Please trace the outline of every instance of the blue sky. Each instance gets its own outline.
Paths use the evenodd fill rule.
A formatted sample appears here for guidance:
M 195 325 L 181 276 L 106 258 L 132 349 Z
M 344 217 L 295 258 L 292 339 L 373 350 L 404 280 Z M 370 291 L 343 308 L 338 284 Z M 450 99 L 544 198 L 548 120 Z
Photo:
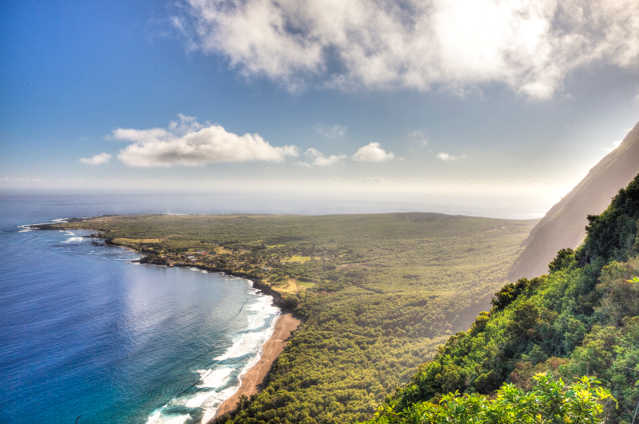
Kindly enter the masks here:
M 639 5 L 634 1 L 598 1 L 568 0 L 560 6 L 547 0 L 497 2 L 492 0 L 404 2 L 361 0 L 337 1 L 195 0 L 180 2 L 152 1 L 4 1 L 0 9 L 0 189 L 214 189 L 222 187 L 332 191 L 496 193 L 527 193 L 559 199 L 639 121 Z

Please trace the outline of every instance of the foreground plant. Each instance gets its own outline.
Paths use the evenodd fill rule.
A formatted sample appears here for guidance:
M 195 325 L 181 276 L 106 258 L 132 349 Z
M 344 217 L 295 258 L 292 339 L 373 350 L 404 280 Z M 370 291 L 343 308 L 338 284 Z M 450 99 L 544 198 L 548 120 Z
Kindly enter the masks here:
M 410 424 L 430 423 L 435 424 L 446 423 L 471 424 L 513 424 L 517 423 L 530 424 L 560 423 L 591 424 L 605 422 L 605 404 L 616 403 L 609 390 L 598 386 L 599 382 L 594 377 L 583 377 L 567 387 L 561 378 L 556 381 L 548 375 L 540 374 L 534 377 L 535 385 L 531 391 L 525 392 L 511 384 L 504 384 L 496 393 L 494 398 L 476 394 L 465 394 L 461 397 L 458 392 L 445 394 L 438 404 L 427 402 L 417 403 L 396 414 L 390 407 L 380 408 L 377 414 L 377 423 Z

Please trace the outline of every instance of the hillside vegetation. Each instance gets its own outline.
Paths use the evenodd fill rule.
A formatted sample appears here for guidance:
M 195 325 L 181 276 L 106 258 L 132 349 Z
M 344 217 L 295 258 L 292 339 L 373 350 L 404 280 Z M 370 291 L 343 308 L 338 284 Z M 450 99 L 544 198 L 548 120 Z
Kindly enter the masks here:
M 547 213 L 531 232 L 529 237 L 524 241 L 525 248 L 509 275 L 509 281 L 515 281 L 521 277 L 531 278 L 546 272 L 548 263 L 552 260 L 558 250 L 566 248 L 576 248 L 586 235 L 587 215 L 602 213 L 608 206 L 612 197 L 622 188 L 628 185 L 639 171 L 639 122 L 628 134 L 619 146 L 605 157 L 589 171 L 586 177 L 555 205 Z
M 514 386 L 504 386 L 502 390 L 515 390 L 519 395 L 533 388 L 535 374 L 544 373 L 571 383 L 581 376 L 595 377 L 616 399 L 619 404 L 608 400 L 600 414 L 590 420 L 568 421 L 551 416 L 547 422 L 601 422 L 629 424 L 635 422 L 639 397 L 639 318 L 639 174 L 626 189 L 622 189 L 602 215 L 588 216 L 587 238 L 579 250 L 562 249 L 549 265 L 549 274 L 506 285 L 494 296 L 492 309 L 479 315 L 468 331 L 457 333 L 439 348 L 434 359 L 422 365 L 409 383 L 392 395 L 374 423 L 435 422 L 419 411 L 434 410 L 446 414 L 452 404 L 450 392 L 466 393 L 479 403 L 486 402 L 479 394 L 489 395 L 507 382 Z M 519 422 L 515 421 L 481 421 L 478 415 L 466 422 Z M 467 397 L 454 399 L 468 406 Z
M 242 401 L 239 413 L 226 419 L 234 423 L 347 423 L 371 418 L 382 401 L 400 385 L 409 381 L 417 366 L 433 356 L 437 347 L 456 331 L 468 328 L 478 313 L 488 307 L 491 295 L 505 284 L 506 273 L 516 257 L 522 241 L 536 222 L 416 213 L 325 216 L 176 216 L 157 215 L 104 217 L 63 224 L 56 227 L 98 229 L 109 243 L 135 248 L 147 254 L 146 261 L 170 266 L 183 265 L 247 275 L 261 287 L 278 291 L 284 298 L 282 304 L 306 319 L 275 364 L 265 389 L 252 402 Z

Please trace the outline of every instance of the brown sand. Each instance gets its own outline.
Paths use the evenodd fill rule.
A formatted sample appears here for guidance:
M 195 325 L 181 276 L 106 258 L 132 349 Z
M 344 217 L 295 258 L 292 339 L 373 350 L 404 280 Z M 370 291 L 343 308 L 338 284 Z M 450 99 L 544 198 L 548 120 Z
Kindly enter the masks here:
M 218 417 L 234 410 L 241 395 L 250 396 L 257 393 L 262 390 L 267 376 L 275 360 L 284 349 L 291 334 L 300 324 L 300 320 L 288 313 L 280 316 L 276 322 L 273 334 L 263 347 L 263 353 L 257 364 L 246 373 L 241 382 L 241 386 L 235 394 L 221 404 L 212 420 L 208 421 L 211 423 Z

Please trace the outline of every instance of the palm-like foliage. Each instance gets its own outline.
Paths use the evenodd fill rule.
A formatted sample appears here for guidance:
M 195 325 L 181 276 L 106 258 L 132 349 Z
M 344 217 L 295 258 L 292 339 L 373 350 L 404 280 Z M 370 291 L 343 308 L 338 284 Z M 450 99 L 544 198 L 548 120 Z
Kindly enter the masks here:
M 539 374 L 534 377 L 535 385 L 531 391 L 525 392 L 511 384 L 504 384 L 492 399 L 484 395 L 451 393 L 443 396 L 438 404 L 427 402 L 417 403 L 398 413 L 388 407 L 378 410 L 378 423 L 391 424 L 445 424 L 449 423 L 464 424 L 556 424 L 560 423 L 583 424 L 602 423 L 605 417 L 604 402 L 616 402 L 607 389 L 598 386 L 599 382 L 591 377 L 583 377 L 568 387 L 561 379 L 555 380 L 548 375 Z

